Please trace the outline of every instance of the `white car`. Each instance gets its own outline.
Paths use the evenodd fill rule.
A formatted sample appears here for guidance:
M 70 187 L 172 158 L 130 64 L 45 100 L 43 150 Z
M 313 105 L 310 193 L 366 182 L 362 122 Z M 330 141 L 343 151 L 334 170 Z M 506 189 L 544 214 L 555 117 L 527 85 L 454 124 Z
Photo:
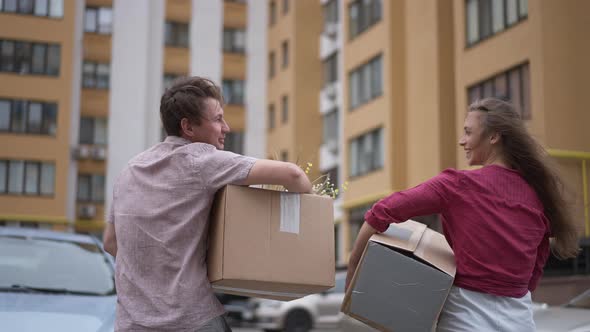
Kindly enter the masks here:
M 336 273 L 335 286 L 327 291 L 322 293 L 309 295 L 299 299 L 286 302 L 282 301 L 254 298 L 250 300 L 250 306 L 252 308 L 252 316 L 256 327 L 268 331 L 308 331 L 314 328 L 335 328 L 339 327 L 344 314 L 339 311 L 344 297 L 344 290 L 346 274 L 343 272 Z

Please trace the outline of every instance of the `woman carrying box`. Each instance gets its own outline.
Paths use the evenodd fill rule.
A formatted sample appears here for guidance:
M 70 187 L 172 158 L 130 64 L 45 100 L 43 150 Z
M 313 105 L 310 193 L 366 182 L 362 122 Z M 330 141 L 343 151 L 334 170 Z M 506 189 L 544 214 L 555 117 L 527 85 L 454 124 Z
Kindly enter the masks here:
M 454 252 L 457 266 L 456 278 L 438 323 L 437 331 L 535 331 L 531 302 L 531 291 L 535 290 L 550 252 L 550 237 L 554 237 L 553 252 L 560 258 L 574 257 L 578 254 L 577 234 L 561 191 L 561 181 L 547 163 L 543 150 L 528 132 L 522 120 L 511 104 L 498 99 L 489 98 L 470 104 L 464 126 L 464 134 L 458 143 L 464 148 L 469 166 L 482 165 L 480 169 L 459 171 L 449 168 L 437 176 L 413 188 L 393 194 L 376 203 L 365 215 L 365 222 L 360 231 L 350 257 L 347 280 L 348 286 L 368 239 L 377 232 L 384 232 L 390 223 L 401 223 L 415 216 L 441 214 L 444 234 Z

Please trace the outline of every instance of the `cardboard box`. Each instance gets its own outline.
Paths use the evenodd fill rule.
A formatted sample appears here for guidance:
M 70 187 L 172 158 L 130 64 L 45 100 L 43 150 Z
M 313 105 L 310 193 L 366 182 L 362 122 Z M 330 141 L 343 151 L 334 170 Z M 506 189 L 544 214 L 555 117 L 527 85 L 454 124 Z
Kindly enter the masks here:
M 326 290 L 334 286 L 335 276 L 335 264 L 333 200 L 327 197 L 314 195 L 283 192 L 229 185 L 218 192 L 212 210 L 207 261 L 209 278 L 215 291 L 239 295 L 284 300 L 290 300 Z
M 429 229 L 425 225 L 411 220 L 403 223 L 390 225 L 388 231 L 371 237 L 356 270 L 342 305 L 342 311 L 348 315 L 382 331 L 433 331 L 440 313 L 453 283 L 456 267 L 453 253 L 443 235 Z

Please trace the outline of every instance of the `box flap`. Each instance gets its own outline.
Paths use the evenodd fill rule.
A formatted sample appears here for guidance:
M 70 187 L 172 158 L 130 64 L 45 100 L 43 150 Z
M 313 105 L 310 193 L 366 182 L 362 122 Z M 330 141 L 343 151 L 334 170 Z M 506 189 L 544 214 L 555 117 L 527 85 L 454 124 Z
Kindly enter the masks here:
M 415 251 L 425 230 L 426 230 L 427 226 L 421 223 L 409 220 L 405 222 L 397 224 L 391 224 L 388 229 L 388 230 L 382 233 L 373 235 L 370 239 L 370 241 L 377 242 L 389 246 L 413 252 Z
M 443 235 L 432 230 L 426 229 L 414 253 L 414 255 L 426 261 L 442 271 L 454 277 L 456 272 L 456 266 L 454 254 L 448 243 Z

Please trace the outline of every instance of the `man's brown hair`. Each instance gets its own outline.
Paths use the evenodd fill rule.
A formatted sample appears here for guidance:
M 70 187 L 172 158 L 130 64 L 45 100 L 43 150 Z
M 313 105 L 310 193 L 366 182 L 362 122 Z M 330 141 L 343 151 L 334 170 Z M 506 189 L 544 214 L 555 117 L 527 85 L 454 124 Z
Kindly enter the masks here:
M 194 76 L 192 77 L 183 77 L 175 80 L 170 88 L 168 88 L 162 96 L 160 106 L 160 114 L 162 123 L 167 135 L 181 136 L 181 128 L 180 124 L 182 119 L 186 118 L 190 121 L 198 125 L 200 124 L 205 112 L 205 99 L 212 98 L 223 104 L 223 98 L 219 87 L 213 81 L 200 77 Z

